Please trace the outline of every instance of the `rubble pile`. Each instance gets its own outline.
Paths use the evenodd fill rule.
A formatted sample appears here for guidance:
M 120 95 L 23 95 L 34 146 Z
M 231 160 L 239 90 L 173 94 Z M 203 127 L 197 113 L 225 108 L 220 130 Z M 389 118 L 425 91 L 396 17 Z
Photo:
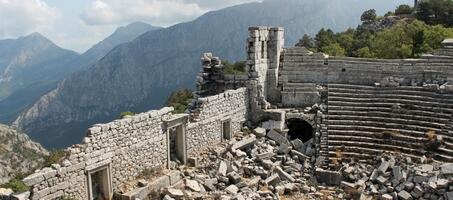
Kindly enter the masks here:
M 173 199 L 230 199 L 234 200 L 251 199 L 269 199 L 269 200 L 285 198 L 286 199 L 318 199 L 329 196 L 329 199 L 337 199 L 342 197 L 342 191 L 336 191 L 333 187 L 317 186 L 311 175 L 312 168 L 310 158 L 296 149 L 300 149 L 303 145 L 302 141 L 296 142 L 290 142 L 283 136 L 277 138 L 277 132 L 271 131 L 266 134 L 266 130 L 258 128 L 254 130 L 254 134 L 239 134 L 234 138 L 226 143 L 210 148 L 196 158 L 190 158 L 190 161 L 195 166 L 191 168 L 181 168 L 183 171 L 183 183 L 177 185 L 170 188 L 164 189 L 164 199 L 168 200 Z
M 362 199 L 374 199 L 377 197 L 383 200 L 389 200 L 398 199 L 402 200 L 419 199 L 427 199 L 436 200 L 440 199 L 453 200 L 453 163 L 440 163 L 432 162 L 428 164 L 424 157 L 415 163 L 410 157 L 405 157 L 399 154 L 395 155 L 384 155 L 376 159 L 374 164 L 354 163 L 344 163 L 340 170 L 343 176 L 343 180 L 340 185 L 348 194 L 347 198 Z

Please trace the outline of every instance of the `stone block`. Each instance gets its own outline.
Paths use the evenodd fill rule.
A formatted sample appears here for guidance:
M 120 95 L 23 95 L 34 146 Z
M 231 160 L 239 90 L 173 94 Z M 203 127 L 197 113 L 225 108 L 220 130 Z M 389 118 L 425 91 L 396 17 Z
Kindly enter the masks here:
M 150 182 L 149 187 L 150 191 L 157 191 L 161 189 L 162 188 L 170 186 L 170 181 L 169 176 L 165 175 L 166 176 L 161 176 L 161 177 L 155 180 L 151 183 Z
M 199 184 L 196 180 L 193 180 L 187 179 L 185 183 L 186 183 L 186 187 L 192 190 L 192 191 L 199 192 L 201 191 L 201 188 Z
M 413 199 L 411 195 L 411 194 L 404 190 L 400 191 L 398 194 L 398 198 L 402 200 L 411 200 Z
M 320 168 L 317 168 L 315 171 L 315 175 L 318 182 L 325 183 L 328 185 L 340 185 L 340 184 L 342 180 L 342 176 L 340 172 L 334 171 L 324 170 Z
M 179 199 L 180 198 L 184 197 L 184 194 L 182 190 L 170 188 L 167 191 L 167 193 L 170 197 Z
M 285 179 L 283 180 L 287 180 L 291 182 L 295 182 L 295 179 L 289 174 L 283 170 L 279 167 L 277 167 L 279 166 L 275 167 L 275 171 L 279 174 L 280 178 Z
M 221 161 L 218 169 L 218 174 L 223 175 L 221 176 L 226 176 L 228 168 L 228 166 L 226 162 L 225 161 Z
M 11 200 L 29 200 L 29 198 L 31 193 L 28 191 L 26 192 L 24 192 L 19 194 L 15 194 L 11 196 Z
M 389 162 L 383 160 L 377 170 L 380 174 L 384 174 L 387 170 L 389 167 Z
M 274 174 L 272 175 L 266 179 L 265 180 L 264 182 L 268 185 L 270 185 L 274 186 L 278 184 L 279 182 L 280 184 L 280 178 L 278 174 Z
M 286 137 L 285 137 L 280 133 L 273 129 L 271 130 L 267 133 L 267 137 L 273 140 L 279 144 L 288 143 L 289 143 Z
M 441 165 L 441 174 L 446 175 L 453 175 L 453 163 L 448 163 Z
M 381 200 L 393 200 L 393 197 L 391 195 L 387 194 L 383 194 L 381 197 Z
M 23 179 L 24 184 L 30 187 L 31 186 L 32 186 L 41 182 L 44 181 L 44 176 L 40 173 L 34 173 L 36 174 L 32 174 Z
M 10 195 L 12 195 L 14 193 L 12 189 L 6 188 L 0 188 L 0 199 L 6 199 L 8 198 L 9 200 Z
M 167 174 L 167 175 L 169 179 L 170 183 L 170 185 L 174 185 L 175 184 L 181 180 L 181 172 L 179 171 L 173 171 Z
M 237 149 L 243 150 L 251 147 L 255 144 L 256 140 L 256 137 L 254 136 L 250 137 L 248 137 L 241 140 L 232 145 L 231 149 L 234 151 Z
M 266 136 L 266 129 L 259 127 L 257 129 L 256 127 L 253 131 L 257 138 L 260 138 Z
M 283 143 L 279 145 L 277 152 L 280 154 L 288 154 L 291 150 L 290 144 L 286 143 Z
M 226 189 L 225 187 L 225 192 L 226 192 L 230 194 L 237 194 L 239 190 L 239 189 L 238 187 L 234 185 L 232 185 L 228 186 Z

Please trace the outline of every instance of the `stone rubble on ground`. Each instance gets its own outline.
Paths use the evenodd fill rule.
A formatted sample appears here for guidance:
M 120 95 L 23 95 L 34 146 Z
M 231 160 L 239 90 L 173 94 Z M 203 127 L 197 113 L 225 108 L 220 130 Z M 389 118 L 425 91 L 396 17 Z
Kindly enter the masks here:
M 386 154 L 374 160 L 375 165 L 369 164 L 351 162 L 343 164 L 340 170 L 345 180 L 341 182 L 342 188 L 346 191 L 351 198 L 361 198 L 368 199 L 372 197 L 388 200 L 394 199 L 409 200 L 413 199 L 434 200 L 453 200 L 453 163 L 440 164 L 436 162 L 426 163 L 426 159 L 421 159 L 415 163 L 411 158 L 403 156 L 399 154 L 389 155 Z
M 252 199 L 267 199 L 272 200 L 281 199 L 282 196 L 298 199 L 302 198 L 309 199 L 318 199 L 324 195 L 330 196 L 329 199 L 337 199 L 343 196 L 340 190 L 325 186 L 316 186 L 316 180 L 312 180 L 310 175 L 312 168 L 310 161 L 311 157 L 305 155 L 301 150 L 304 144 L 301 140 L 295 140 L 290 142 L 282 135 L 279 132 L 271 130 L 266 133 L 266 129 L 256 128 L 253 133 L 248 135 L 241 133 L 231 140 L 218 146 L 212 147 L 205 151 L 197 157 L 198 163 L 198 167 L 194 168 L 181 168 L 184 181 L 167 189 L 163 189 L 164 199 L 229 199 L 233 200 Z M 180 196 L 182 191 L 185 197 Z

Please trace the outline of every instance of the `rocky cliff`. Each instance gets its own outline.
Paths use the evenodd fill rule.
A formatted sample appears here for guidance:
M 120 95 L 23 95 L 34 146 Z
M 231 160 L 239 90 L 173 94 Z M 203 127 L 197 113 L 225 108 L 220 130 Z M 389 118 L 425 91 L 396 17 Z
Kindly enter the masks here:
M 41 145 L 30 140 L 28 136 L 22 132 L 16 130 L 12 128 L 5 125 L 0 124 L 0 185 L 6 182 L 16 174 L 19 173 L 27 173 L 40 165 L 44 160 L 44 156 L 48 154 L 48 153 Z

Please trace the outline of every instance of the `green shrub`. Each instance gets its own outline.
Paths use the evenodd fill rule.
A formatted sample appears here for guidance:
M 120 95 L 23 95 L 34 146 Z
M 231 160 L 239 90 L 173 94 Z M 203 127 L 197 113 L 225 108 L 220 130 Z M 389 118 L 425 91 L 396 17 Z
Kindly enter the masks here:
M 225 66 L 224 70 L 224 74 L 237 75 L 242 75 L 246 74 L 245 65 L 245 61 L 240 61 L 233 63 L 228 62 L 230 61 L 225 60 L 221 63 Z
M 67 156 L 67 152 L 65 150 L 59 149 L 60 150 L 55 150 L 51 151 L 49 155 L 45 157 L 44 163 L 44 167 L 49 167 L 53 164 L 56 164 L 60 162 L 63 158 Z
M 121 118 L 123 118 L 127 116 L 132 116 L 136 114 L 130 111 L 124 111 L 126 112 L 121 112 L 120 115 Z
M 168 98 L 165 105 L 168 106 L 174 107 L 174 113 L 184 113 L 191 101 L 192 101 L 193 97 L 192 91 L 191 91 L 187 89 L 179 89 L 181 90 L 174 91 Z
M 2 188 L 8 188 L 12 189 L 15 193 L 20 193 L 24 192 L 29 191 L 29 187 L 24 184 L 20 179 L 15 178 L 9 181 L 9 182 L 4 184 L 0 186 Z

